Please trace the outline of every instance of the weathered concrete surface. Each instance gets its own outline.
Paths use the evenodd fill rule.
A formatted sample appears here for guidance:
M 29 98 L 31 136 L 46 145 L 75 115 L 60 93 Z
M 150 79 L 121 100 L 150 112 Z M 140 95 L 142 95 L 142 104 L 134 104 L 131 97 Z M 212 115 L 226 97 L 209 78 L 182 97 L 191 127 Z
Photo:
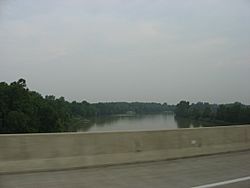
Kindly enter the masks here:
M 165 161 L 125 165 L 72 170 L 49 172 L 27 173 L 16 174 L 0 175 L 0 187 L 3 188 L 55 188 L 132 188 L 190 188 L 196 186 L 205 185 L 250 176 L 250 151 L 246 151 L 242 152 L 238 152 L 225 154 L 207 156 Z M 223 185 L 215 188 L 250 188 L 250 181 L 242 181 L 236 183 Z
M 0 173 L 49 170 L 85 167 L 93 166 L 151 161 L 163 160 L 167 159 L 219 153 L 233 151 L 245 150 L 250 148 L 250 125 L 242 126 L 219 127 L 211 128 L 184 129 L 172 130 L 143 131 L 123 132 L 87 133 L 68 133 L 46 134 L 32 134 L 10 135 L 0 135 Z

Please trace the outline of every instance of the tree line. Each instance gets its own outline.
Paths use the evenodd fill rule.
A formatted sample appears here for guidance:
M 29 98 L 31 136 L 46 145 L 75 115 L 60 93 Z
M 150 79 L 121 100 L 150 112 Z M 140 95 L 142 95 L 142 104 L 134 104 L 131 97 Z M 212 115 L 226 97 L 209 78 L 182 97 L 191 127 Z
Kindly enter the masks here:
M 44 97 L 40 94 L 34 91 L 31 91 L 27 88 L 25 79 L 20 79 L 9 84 L 2 82 L 0 84 L 0 133 L 17 133 L 62 132 L 72 130 L 75 119 L 87 119 L 92 117 L 116 115 L 125 114 L 129 115 L 140 114 L 147 114 L 162 113 L 168 111 L 174 111 L 177 118 L 179 117 L 205 121 L 215 122 L 219 124 L 241 124 L 250 123 L 250 106 L 245 105 L 238 102 L 231 104 L 225 104 L 219 105 L 200 102 L 191 104 L 187 101 L 182 101 L 175 105 L 169 105 L 166 103 L 160 104 L 162 103 L 120 102 L 98 103 L 88 103 L 87 101 L 77 102 L 76 101 L 70 102 L 65 100 L 64 97 L 57 98 L 51 94 Z
M 197 120 L 208 121 L 227 124 L 246 124 L 250 123 L 250 106 L 242 104 L 238 102 L 237 102 L 230 104 L 219 104 L 221 105 L 199 102 L 195 104 L 194 103 L 190 104 L 190 102 L 186 101 L 180 101 L 176 106 L 175 111 L 176 117 L 181 117 L 193 119 Z
M 145 114 L 160 113 L 165 111 L 174 110 L 174 105 L 155 103 L 143 103 L 137 102 L 129 103 L 125 102 L 95 103 L 91 104 L 86 101 L 78 102 L 75 101 L 71 102 L 66 101 L 63 97 L 57 98 L 53 95 L 49 95 L 44 97 L 40 94 L 34 91 L 31 91 L 27 88 L 25 79 L 20 79 L 9 84 L 2 82 L 0 84 L 0 133 L 21 133 L 44 132 L 60 132 L 69 130 L 72 123 L 72 119 L 77 118 L 86 118 L 98 116 L 102 116 L 122 114 Z

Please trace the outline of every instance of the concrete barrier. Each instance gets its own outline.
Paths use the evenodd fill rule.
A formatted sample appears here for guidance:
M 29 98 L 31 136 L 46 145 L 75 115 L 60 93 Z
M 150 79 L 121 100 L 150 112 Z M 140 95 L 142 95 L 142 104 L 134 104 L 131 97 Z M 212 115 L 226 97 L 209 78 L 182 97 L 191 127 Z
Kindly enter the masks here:
M 245 150 L 250 149 L 250 125 L 244 125 L 240 126 L 234 126 L 206 128 L 181 129 L 171 130 L 141 131 L 108 132 L 96 133 L 61 133 L 39 134 L 22 134 L 0 135 L 0 173 L 9 173 L 18 172 L 55 170 L 95 166 L 116 164 L 131 163 L 179 158 L 235 151 Z

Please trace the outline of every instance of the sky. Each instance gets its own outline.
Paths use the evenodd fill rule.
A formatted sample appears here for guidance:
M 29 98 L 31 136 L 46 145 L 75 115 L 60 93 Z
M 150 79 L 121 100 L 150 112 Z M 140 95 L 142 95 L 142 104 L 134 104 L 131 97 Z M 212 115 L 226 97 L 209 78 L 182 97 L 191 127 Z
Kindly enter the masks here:
M 170 104 L 175 104 L 182 100 L 193 102 L 204 101 L 212 103 L 229 103 L 237 101 L 250 105 L 250 0 L 139 0 L 28 0 L 0 0 L 0 80 L 9 83 L 22 78 L 26 79 L 28 87 L 44 95 L 64 96 L 69 101 L 109 102 L 116 101 L 166 102 Z

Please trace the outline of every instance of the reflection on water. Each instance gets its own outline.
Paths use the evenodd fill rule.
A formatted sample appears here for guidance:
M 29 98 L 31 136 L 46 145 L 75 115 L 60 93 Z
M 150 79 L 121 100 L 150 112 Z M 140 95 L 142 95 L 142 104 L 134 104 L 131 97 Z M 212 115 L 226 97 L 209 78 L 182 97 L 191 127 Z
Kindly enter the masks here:
M 133 130 L 158 130 L 167 129 L 186 128 L 195 127 L 212 126 L 213 124 L 204 123 L 204 122 L 193 121 L 189 119 L 179 118 L 175 118 L 174 114 L 172 113 L 167 113 L 165 114 L 147 115 L 125 116 L 118 116 L 102 117 L 91 119 L 87 122 L 85 121 L 81 121 L 80 125 L 78 126 L 77 131 L 82 132 L 82 131 L 86 132 L 107 131 Z

